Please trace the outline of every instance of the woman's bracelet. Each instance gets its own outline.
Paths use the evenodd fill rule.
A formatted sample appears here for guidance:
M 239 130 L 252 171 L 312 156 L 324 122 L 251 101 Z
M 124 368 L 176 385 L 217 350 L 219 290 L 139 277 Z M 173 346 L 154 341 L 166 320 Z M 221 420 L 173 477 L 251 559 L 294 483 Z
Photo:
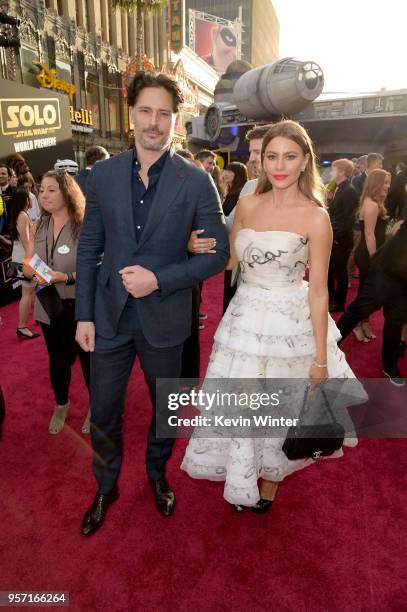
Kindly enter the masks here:
M 328 363 L 324 364 L 322 364 L 318 363 L 314 358 L 313 363 L 313 365 L 319 368 L 327 368 Z

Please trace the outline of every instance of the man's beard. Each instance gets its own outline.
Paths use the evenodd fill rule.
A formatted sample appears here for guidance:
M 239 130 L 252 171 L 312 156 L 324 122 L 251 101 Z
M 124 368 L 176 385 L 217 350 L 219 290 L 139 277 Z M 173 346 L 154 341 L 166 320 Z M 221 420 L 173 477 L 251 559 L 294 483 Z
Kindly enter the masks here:
M 172 132 L 169 133 L 167 138 L 163 138 L 158 142 L 153 143 L 147 140 L 144 136 L 144 132 L 151 131 L 149 132 L 154 132 L 159 135 L 163 136 L 163 132 L 157 129 L 152 128 L 148 128 L 144 130 L 135 129 L 135 135 L 138 141 L 142 147 L 146 150 L 158 151 L 163 150 L 168 147 L 172 140 Z

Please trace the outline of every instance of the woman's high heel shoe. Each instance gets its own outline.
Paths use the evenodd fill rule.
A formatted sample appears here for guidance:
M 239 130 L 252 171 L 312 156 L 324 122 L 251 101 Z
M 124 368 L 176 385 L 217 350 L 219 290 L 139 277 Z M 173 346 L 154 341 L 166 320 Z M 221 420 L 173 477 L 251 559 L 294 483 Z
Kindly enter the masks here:
M 259 501 L 255 506 L 251 508 L 252 512 L 256 513 L 257 514 L 261 514 L 265 513 L 269 510 L 273 503 L 273 500 L 261 499 Z
M 69 400 L 65 405 L 56 405 L 49 425 L 49 433 L 55 435 L 60 433 L 64 427 L 65 422 L 70 406 Z
M 16 331 L 17 337 L 20 339 L 32 339 L 36 338 L 40 336 L 40 334 L 34 332 L 27 327 L 22 327 L 24 328 L 17 328 Z M 27 330 L 31 333 L 28 334 L 23 332 L 23 330 Z

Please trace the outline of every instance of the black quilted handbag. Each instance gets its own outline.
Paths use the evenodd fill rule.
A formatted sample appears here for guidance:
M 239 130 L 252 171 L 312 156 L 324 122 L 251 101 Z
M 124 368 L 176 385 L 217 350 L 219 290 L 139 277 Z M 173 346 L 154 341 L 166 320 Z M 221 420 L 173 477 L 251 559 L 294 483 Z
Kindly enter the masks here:
M 283 445 L 282 449 L 289 460 L 293 460 L 311 458 L 315 460 L 331 455 L 337 450 L 341 448 L 345 437 L 345 431 L 343 426 L 337 422 L 331 409 L 324 388 L 320 387 L 324 405 L 331 420 L 329 423 L 317 423 L 309 425 L 301 424 L 302 418 L 305 414 L 308 401 L 309 385 L 307 385 L 305 391 L 303 403 L 299 417 L 299 425 L 290 427 Z

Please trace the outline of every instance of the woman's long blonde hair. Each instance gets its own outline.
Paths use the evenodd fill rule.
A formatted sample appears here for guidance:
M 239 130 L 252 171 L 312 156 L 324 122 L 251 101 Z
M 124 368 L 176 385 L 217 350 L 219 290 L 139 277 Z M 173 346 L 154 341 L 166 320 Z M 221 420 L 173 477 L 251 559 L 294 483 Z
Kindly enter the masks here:
M 386 179 L 389 174 L 385 169 L 376 169 L 371 171 L 370 171 L 365 181 L 361 197 L 359 206 L 356 212 L 356 218 L 360 219 L 360 212 L 365 199 L 369 198 L 378 204 L 379 216 L 383 218 L 387 218 L 387 212 L 384 203 L 385 199 L 382 195 L 384 184 Z
M 273 124 L 264 137 L 262 146 L 261 157 L 262 168 L 255 192 L 257 195 L 272 190 L 272 186 L 263 168 L 264 155 L 267 147 L 273 138 L 279 137 L 283 137 L 293 141 L 300 147 L 305 155 L 309 154 L 309 160 L 305 169 L 301 174 L 298 181 L 298 186 L 301 193 L 310 200 L 314 202 L 319 206 L 325 208 L 325 189 L 317 168 L 316 156 L 314 152 L 312 142 L 307 132 L 301 125 L 294 121 L 290 120 L 284 120 L 277 123 Z

